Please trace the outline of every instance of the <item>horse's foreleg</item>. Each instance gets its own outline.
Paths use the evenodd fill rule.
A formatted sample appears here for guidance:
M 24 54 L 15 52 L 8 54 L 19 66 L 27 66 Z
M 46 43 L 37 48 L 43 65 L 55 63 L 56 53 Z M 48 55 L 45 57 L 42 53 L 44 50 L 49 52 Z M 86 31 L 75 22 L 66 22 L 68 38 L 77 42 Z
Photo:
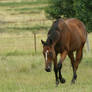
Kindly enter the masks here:
M 65 83 L 65 79 L 63 78 L 61 74 L 62 64 L 59 66 L 58 64 L 59 68 L 59 79 L 61 83 Z
M 59 76 L 60 81 L 61 83 L 65 83 L 65 79 L 62 77 L 61 73 L 62 63 L 64 60 L 67 54 L 66 50 L 65 52 L 62 53 L 60 59 L 59 63 L 58 64 Z
M 57 60 L 56 58 L 54 61 L 54 69 L 56 81 L 56 82 L 57 87 L 59 83 L 58 73 Z

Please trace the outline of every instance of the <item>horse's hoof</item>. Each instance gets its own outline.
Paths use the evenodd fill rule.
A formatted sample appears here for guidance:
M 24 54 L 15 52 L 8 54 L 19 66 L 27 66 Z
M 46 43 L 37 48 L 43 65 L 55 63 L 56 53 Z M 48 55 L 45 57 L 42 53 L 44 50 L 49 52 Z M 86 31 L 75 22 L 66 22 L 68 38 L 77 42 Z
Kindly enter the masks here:
M 75 84 L 75 80 L 73 79 L 71 82 L 71 84 Z
M 65 83 L 66 82 L 64 78 L 63 77 L 60 81 L 61 83 Z
M 59 82 L 60 81 L 56 81 L 56 88 L 58 86 Z

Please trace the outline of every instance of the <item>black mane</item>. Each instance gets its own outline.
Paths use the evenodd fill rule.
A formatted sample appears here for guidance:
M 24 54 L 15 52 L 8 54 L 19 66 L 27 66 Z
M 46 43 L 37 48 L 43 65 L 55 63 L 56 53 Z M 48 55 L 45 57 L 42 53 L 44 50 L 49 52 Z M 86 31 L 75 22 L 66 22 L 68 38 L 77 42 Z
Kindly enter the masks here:
M 48 37 L 46 42 L 48 43 L 48 45 L 54 44 L 52 43 L 54 42 L 58 39 L 58 35 L 57 31 L 59 31 L 58 25 L 59 21 L 59 19 L 55 21 L 52 25 L 48 33 Z

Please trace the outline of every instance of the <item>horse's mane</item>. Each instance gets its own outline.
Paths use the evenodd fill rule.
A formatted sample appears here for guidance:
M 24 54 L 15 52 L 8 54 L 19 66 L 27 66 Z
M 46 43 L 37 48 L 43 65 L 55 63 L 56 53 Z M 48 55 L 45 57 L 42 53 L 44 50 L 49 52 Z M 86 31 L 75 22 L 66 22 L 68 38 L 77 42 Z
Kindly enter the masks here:
M 53 23 L 48 33 L 47 41 L 46 41 L 48 45 L 51 45 L 58 40 L 59 40 L 60 35 L 61 31 L 62 33 L 66 31 L 68 28 L 64 20 L 65 19 L 60 18 L 55 21 Z M 63 26 L 60 26 L 61 25 Z
M 53 42 L 54 42 L 59 39 L 57 38 L 59 37 L 57 31 L 59 31 L 60 30 L 58 26 L 59 20 L 61 19 L 59 19 L 55 21 L 54 22 L 51 27 L 48 33 L 48 37 L 46 42 L 49 44 L 53 44 Z

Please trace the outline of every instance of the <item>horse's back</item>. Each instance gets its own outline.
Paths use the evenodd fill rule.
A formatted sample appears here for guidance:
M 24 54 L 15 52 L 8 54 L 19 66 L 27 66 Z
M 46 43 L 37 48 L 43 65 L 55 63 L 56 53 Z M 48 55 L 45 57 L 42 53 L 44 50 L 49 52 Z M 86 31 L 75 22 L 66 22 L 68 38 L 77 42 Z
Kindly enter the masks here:
M 69 29 L 70 33 L 70 44 L 71 50 L 75 50 L 79 48 L 83 45 L 83 47 L 85 43 L 87 38 L 87 32 L 85 26 L 80 20 L 73 18 L 65 20 L 65 22 L 67 25 Z
M 80 39 L 84 44 L 86 42 L 87 36 L 87 32 L 85 26 L 80 20 L 73 18 L 65 20 L 65 22 L 69 28 L 73 37 L 77 37 L 79 39 L 80 37 Z

